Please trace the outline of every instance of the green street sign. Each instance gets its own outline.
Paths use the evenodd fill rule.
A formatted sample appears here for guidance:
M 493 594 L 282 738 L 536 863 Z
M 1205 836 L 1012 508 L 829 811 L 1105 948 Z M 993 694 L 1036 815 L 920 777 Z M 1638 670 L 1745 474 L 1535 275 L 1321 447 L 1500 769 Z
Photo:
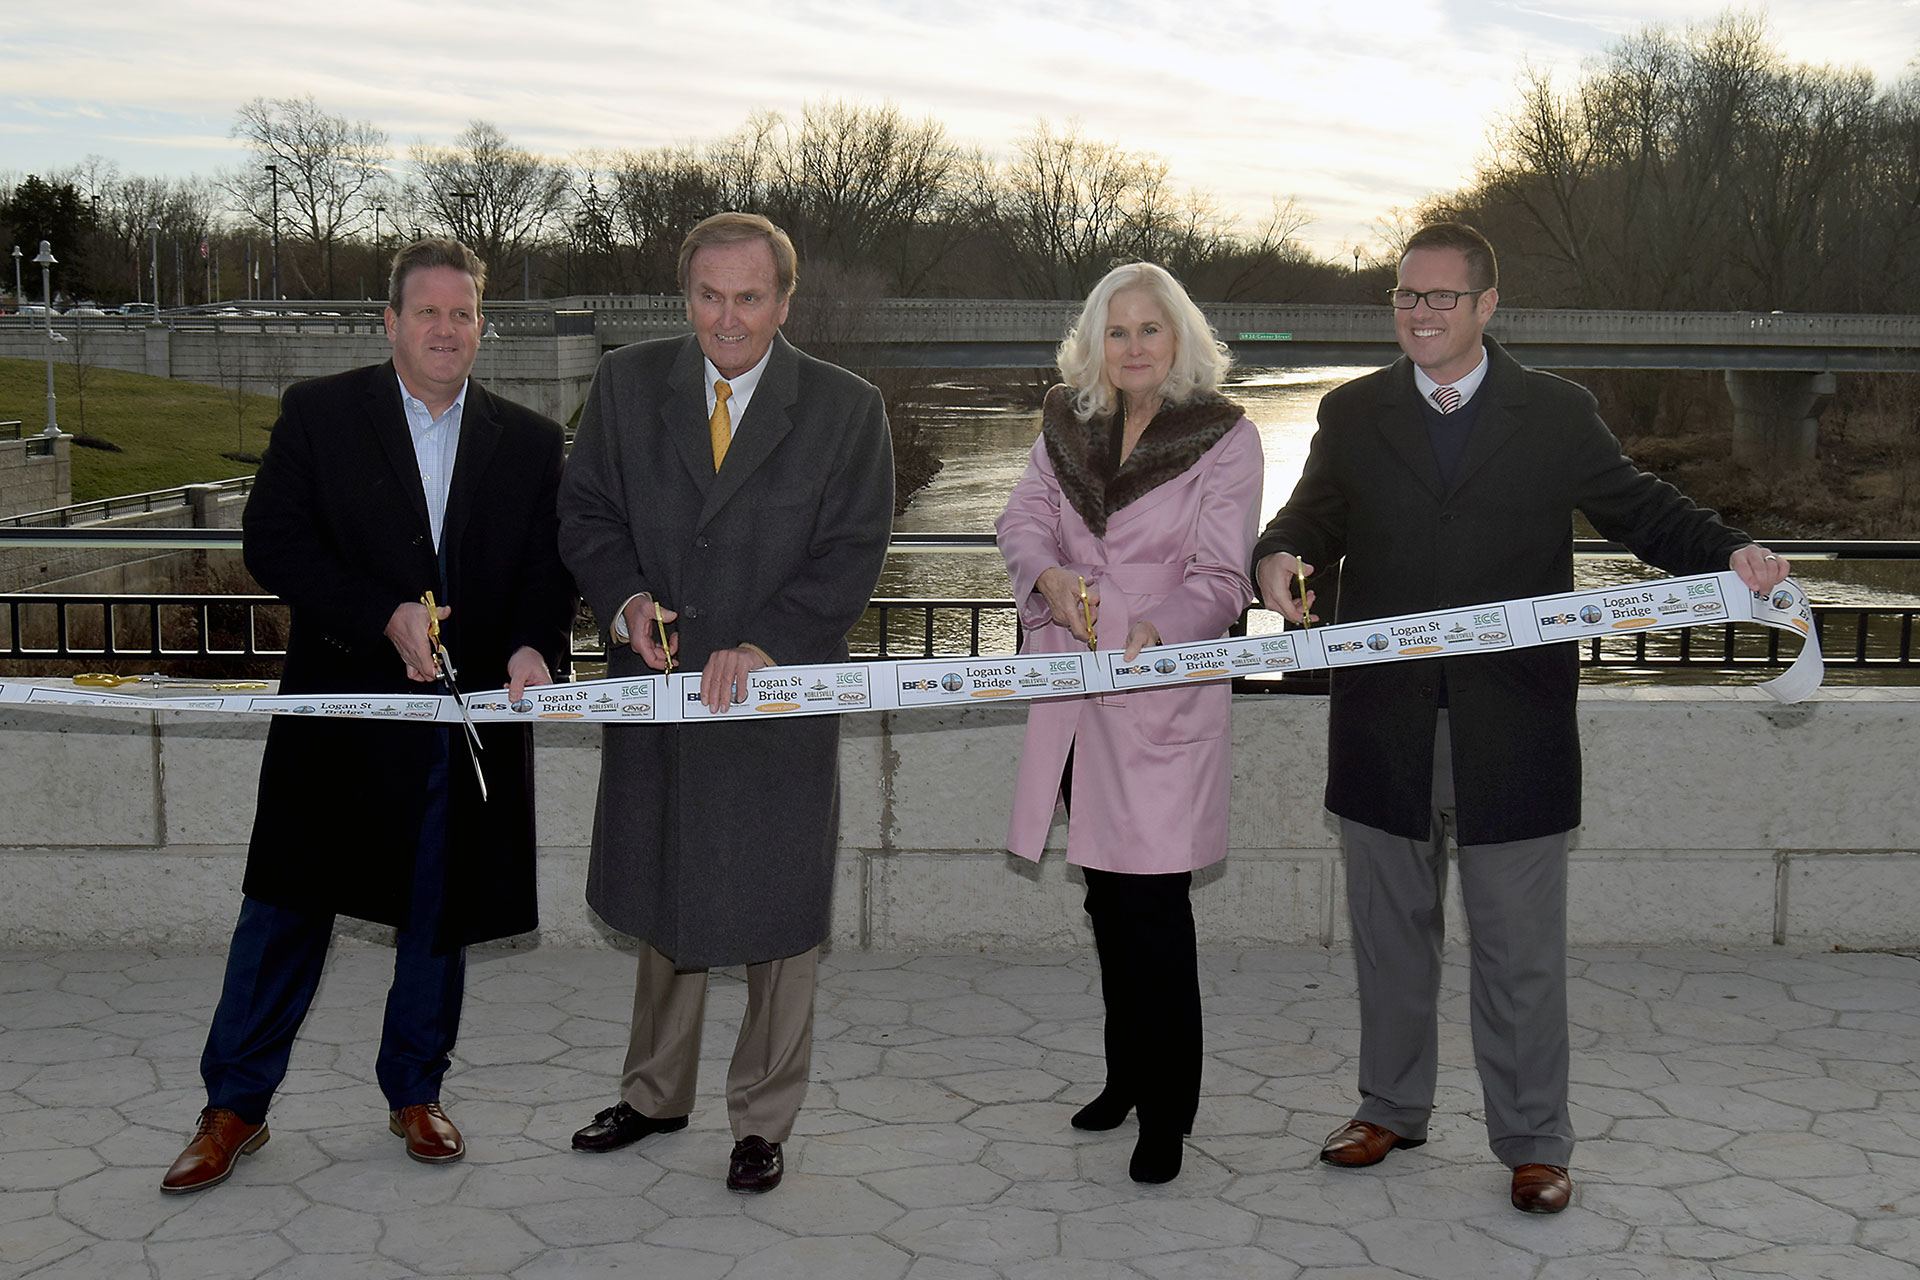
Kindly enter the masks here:
M 1238 334 L 1237 340 L 1242 342 L 1255 341 L 1292 341 L 1292 334 L 1288 332 L 1243 332 Z

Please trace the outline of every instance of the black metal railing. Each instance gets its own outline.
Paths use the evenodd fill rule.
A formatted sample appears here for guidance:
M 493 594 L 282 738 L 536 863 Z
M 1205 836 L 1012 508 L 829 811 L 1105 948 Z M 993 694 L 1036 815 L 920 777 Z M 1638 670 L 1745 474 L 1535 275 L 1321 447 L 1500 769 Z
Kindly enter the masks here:
M 287 607 L 272 595 L 68 594 L 29 592 L 1 594 L 0 661 L 121 659 L 151 661 L 193 658 L 273 659 L 285 655 Z M 861 659 L 1013 654 L 1018 631 L 1013 603 L 1007 599 L 886 597 L 874 599 L 853 634 L 851 649 Z M 1579 642 L 1582 666 L 1595 669 L 1760 668 L 1784 666 L 1798 650 L 1783 645 L 1780 631 L 1724 622 L 1677 631 L 1601 637 Z M 1920 668 L 1914 640 L 1920 607 L 1814 605 L 1816 628 L 1828 668 L 1911 670 Z M 605 659 L 589 625 L 576 640 L 573 657 L 579 664 L 596 665 Z
M 0 662 L 35 668 L 102 661 L 231 663 L 270 668 L 284 652 L 288 623 L 286 607 L 270 595 L 56 593 L 33 591 L 0 595 Z M 1018 649 L 1019 630 L 1013 602 L 1003 597 L 901 597 L 876 597 L 853 633 L 850 647 L 859 658 L 1010 655 Z M 0 546 L 47 548 L 118 547 L 154 552 L 239 549 L 240 530 L 102 528 L 104 516 L 156 510 L 188 500 L 183 486 L 0 520 Z M 1679 667 L 1707 670 L 1782 667 L 1797 650 L 1775 630 L 1724 623 L 1678 631 L 1600 637 L 1578 643 L 1582 666 L 1602 678 L 1611 673 Z M 1813 613 L 1829 670 L 1912 672 L 1920 666 L 1913 642 L 1920 603 L 1867 606 L 1816 603 Z M 1920 561 L 1920 543 L 1852 540 L 1769 540 L 1783 554 L 1830 559 Z M 892 540 L 895 552 L 970 551 L 991 554 L 992 534 L 901 533 Z M 574 644 L 574 661 L 591 670 L 604 660 L 591 619 L 583 619 Z M 1308 691 L 1325 680 L 1310 673 L 1283 681 L 1256 680 L 1242 687 L 1284 686 Z M 1621 554 L 1619 544 L 1581 539 L 1575 549 L 1582 556 Z M 69 522 L 84 512 L 93 521 L 79 528 Z M 1271 630 L 1276 620 L 1262 616 L 1255 629 Z M 247 486 L 243 477 L 221 487 Z

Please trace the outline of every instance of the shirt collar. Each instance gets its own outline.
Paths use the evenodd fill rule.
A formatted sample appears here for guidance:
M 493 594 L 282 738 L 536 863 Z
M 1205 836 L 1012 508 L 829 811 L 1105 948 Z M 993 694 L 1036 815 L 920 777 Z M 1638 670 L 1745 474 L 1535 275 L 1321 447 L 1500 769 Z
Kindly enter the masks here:
M 771 357 L 773 345 L 769 344 L 768 350 L 754 366 L 736 377 L 724 378 L 710 359 L 703 357 L 707 394 L 712 398 L 714 381 L 725 380 L 729 384 L 732 398 L 738 400 L 750 398 Z
M 395 374 L 403 399 L 403 406 L 411 409 L 417 407 L 429 424 L 436 420 L 424 401 L 412 394 L 396 370 Z M 447 412 L 463 417 L 464 411 L 464 402 L 470 386 L 470 377 L 463 381 Z
M 1480 360 L 1472 371 L 1450 384 L 1459 392 L 1462 405 L 1471 400 L 1487 376 L 1490 363 L 1483 343 L 1480 350 Z M 1416 387 L 1422 397 L 1431 400 L 1432 393 L 1440 384 L 1415 364 L 1414 375 Z

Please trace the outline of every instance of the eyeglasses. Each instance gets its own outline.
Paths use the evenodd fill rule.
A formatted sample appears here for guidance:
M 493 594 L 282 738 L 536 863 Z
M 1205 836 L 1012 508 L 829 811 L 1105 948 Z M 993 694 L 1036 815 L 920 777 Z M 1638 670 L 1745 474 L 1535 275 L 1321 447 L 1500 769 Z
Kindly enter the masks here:
M 1419 291 L 1402 288 L 1393 288 L 1388 291 L 1390 303 L 1396 309 L 1411 310 L 1423 300 L 1430 309 L 1438 311 L 1453 310 L 1461 299 L 1474 296 L 1490 290 L 1486 288 L 1466 290 L 1439 289 Z

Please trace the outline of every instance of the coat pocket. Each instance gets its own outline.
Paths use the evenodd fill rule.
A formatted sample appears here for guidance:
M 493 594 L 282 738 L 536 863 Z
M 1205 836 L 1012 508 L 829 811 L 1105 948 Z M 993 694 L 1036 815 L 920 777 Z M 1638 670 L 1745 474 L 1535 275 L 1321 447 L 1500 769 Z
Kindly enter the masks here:
M 1146 689 L 1127 693 L 1126 700 L 1136 731 L 1149 743 L 1163 747 L 1216 740 L 1228 733 L 1231 698 L 1231 684 L 1220 682 L 1201 686 Z

